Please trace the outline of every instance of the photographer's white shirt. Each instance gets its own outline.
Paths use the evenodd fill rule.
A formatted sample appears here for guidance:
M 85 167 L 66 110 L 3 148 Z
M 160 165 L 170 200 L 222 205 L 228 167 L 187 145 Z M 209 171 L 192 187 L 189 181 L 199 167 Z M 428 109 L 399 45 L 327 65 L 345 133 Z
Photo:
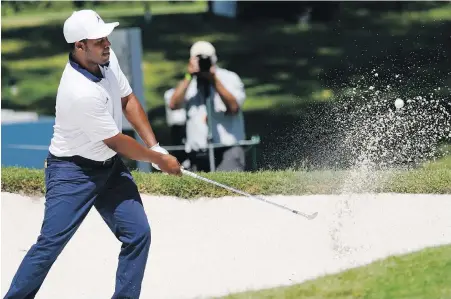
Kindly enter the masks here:
M 213 95 L 213 101 L 211 118 L 212 126 L 212 143 L 220 143 L 224 145 L 232 145 L 245 138 L 244 117 L 243 118 L 242 107 L 246 97 L 243 83 L 239 76 L 235 73 L 225 69 L 217 68 L 216 75 L 227 90 L 235 97 L 240 108 L 237 114 L 233 115 L 229 115 L 225 114 L 227 109 L 219 94 L 212 88 L 209 94 Z M 191 81 L 185 94 L 185 99 L 183 109 L 186 114 L 186 134 L 185 151 L 189 152 L 207 148 L 208 133 L 207 112 L 207 107 L 205 103 L 205 96 L 197 87 L 197 80 L 195 76 Z M 164 96 L 167 105 L 175 89 L 173 88 L 165 92 Z
M 100 67 L 104 78 L 98 78 L 80 66 L 70 58 L 63 72 L 58 89 L 56 100 L 56 115 L 53 135 L 49 149 L 50 153 L 56 156 L 63 157 L 78 155 L 96 161 L 105 161 L 117 153 L 110 149 L 102 140 L 115 136 L 122 131 L 122 109 L 121 98 L 133 93 L 130 85 L 119 65 L 117 58 L 112 49 L 110 49 L 110 63 Z

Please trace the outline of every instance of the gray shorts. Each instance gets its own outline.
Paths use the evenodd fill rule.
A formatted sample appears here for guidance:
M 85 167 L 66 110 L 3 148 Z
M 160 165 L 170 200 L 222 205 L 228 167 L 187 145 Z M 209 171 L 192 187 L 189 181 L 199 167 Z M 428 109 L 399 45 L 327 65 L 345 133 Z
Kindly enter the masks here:
M 219 165 L 217 167 L 217 171 L 244 171 L 245 167 L 245 155 L 244 150 L 242 147 L 236 146 L 225 150 L 223 153 L 222 158 L 220 161 Z

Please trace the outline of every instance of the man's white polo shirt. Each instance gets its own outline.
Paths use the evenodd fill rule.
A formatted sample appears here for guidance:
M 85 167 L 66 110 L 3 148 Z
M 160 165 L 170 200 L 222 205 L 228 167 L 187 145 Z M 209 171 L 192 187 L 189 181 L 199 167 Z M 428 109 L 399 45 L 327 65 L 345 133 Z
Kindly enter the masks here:
M 121 97 L 127 96 L 133 92 L 119 65 L 117 58 L 112 49 L 110 49 L 110 62 L 106 65 L 100 67 L 104 78 L 98 78 L 80 66 L 70 58 L 63 72 L 58 89 L 56 101 L 56 114 L 53 137 L 49 149 L 50 153 L 58 157 L 65 157 L 77 155 L 96 161 L 104 161 L 117 154 L 102 141 L 118 134 L 122 129 L 122 110 Z

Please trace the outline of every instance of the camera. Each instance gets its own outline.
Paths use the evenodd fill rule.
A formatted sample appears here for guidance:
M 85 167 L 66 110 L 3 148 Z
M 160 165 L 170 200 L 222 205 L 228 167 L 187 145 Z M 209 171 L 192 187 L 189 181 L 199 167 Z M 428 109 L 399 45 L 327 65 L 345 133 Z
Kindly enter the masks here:
M 210 68 L 211 68 L 212 64 L 211 58 L 209 56 L 201 55 L 197 55 L 197 56 L 199 59 L 199 66 L 200 72 L 209 72 Z

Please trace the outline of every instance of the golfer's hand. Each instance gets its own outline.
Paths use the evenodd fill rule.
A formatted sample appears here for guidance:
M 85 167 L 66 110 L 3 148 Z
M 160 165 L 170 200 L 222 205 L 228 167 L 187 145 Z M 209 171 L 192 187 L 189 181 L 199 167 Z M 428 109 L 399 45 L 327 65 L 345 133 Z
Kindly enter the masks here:
M 177 159 L 173 156 L 169 154 L 166 154 L 161 156 L 161 160 L 157 163 L 159 168 L 161 171 L 172 175 L 181 176 L 181 166 Z
M 160 153 L 164 155 L 162 157 L 160 162 L 156 163 L 152 163 L 152 166 L 157 169 L 168 174 L 181 175 L 181 166 L 178 161 L 174 156 L 170 155 L 168 151 L 162 147 L 158 143 L 149 148 L 152 150 Z M 167 165 L 165 169 L 162 169 L 161 164 Z M 177 167 L 172 165 L 178 165 L 178 170 Z M 166 158 L 166 156 L 168 156 L 171 158 Z

